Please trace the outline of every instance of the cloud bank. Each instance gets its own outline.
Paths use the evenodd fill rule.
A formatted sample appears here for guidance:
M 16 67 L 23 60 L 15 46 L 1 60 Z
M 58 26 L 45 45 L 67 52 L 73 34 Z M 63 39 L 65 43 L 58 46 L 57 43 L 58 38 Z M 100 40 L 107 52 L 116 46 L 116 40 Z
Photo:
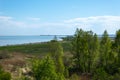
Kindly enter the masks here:
M 77 28 L 81 28 L 85 30 L 91 30 L 96 33 L 98 34 L 102 34 L 104 30 L 106 30 L 111 34 L 115 34 L 115 31 L 119 29 L 120 29 L 120 16 L 94 16 L 78 18 L 68 19 L 70 20 L 64 20 L 60 22 L 42 22 L 41 23 L 40 18 L 37 18 L 29 17 L 29 20 L 28 21 L 21 21 L 15 20 L 15 18 L 8 16 L 0 16 L 0 35 L 32 35 L 49 34 L 74 34 L 74 33 L 76 29 Z M 29 22 L 30 19 L 32 21 L 34 22 Z M 39 21 L 37 23 L 33 21 Z
M 92 30 L 97 33 L 100 34 L 105 30 L 107 30 L 110 34 L 114 34 L 117 29 L 120 29 L 120 16 L 91 16 L 93 17 L 80 18 L 76 18 L 68 20 L 66 20 L 63 22 L 70 24 L 74 24 L 76 26 L 84 29 L 84 28 L 88 30 Z
M 40 21 L 40 18 L 32 17 L 28 17 L 28 20 L 36 21 Z

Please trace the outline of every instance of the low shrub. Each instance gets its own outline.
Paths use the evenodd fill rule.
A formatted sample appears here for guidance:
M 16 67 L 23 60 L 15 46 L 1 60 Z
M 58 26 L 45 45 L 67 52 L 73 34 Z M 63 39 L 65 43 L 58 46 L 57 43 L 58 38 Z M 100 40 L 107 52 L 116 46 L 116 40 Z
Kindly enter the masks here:
M 11 74 L 7 72 L 4 71 L 0 65 L 0 80 L 11 80 Z

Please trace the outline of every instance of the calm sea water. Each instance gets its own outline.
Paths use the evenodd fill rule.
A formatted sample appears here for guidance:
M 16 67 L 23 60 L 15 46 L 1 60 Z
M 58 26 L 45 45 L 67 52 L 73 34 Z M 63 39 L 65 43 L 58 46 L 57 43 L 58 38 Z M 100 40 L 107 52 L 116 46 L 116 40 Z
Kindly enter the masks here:
M 40 42 L 44 42 L 52 40 L 54 37 L 55 36 L 0 36 L 0 46 L 12 45 L 21 44 L 34 43 Z M 58 40 L 62 39 L 60 38 L 62 37 L 66 37 L 64 36 L 57 36 Z

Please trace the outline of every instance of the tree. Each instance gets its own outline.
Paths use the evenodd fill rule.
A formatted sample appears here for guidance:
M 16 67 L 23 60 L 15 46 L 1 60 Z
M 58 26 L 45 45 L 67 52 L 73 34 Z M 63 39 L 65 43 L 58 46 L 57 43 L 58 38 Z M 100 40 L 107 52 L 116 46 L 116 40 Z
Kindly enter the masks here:
M 56 70 L 55 64 L 51 57 L 49 56 L 46 57 L 41 60 L 37 59 L 36 59 L 32 61 L 32 70 L 35 80 L 57 80 L 57 74 L 55 68 Z
M 81 29 L 79 30 L 77 27 L 75 34 L 73 38 L 72 45 L 72 50 L 71 51 L 73 55 L 73 62 L 75 63 L 75 67 L 80 71 L 83 72 L 83 68 L 84 68 L 82 64 L 82 60 L 83 62 L 82 58 L 83 59 L 82 51 L 83 53 L 82 49 L 83 51 L 82 46 L 82 42 L 81 44 L 82 40 L 82 39 L 84 31 Z
M 100 43 L 100 63 L 101 67 L 107 66 L 108 63 L 110 59 L 109 56 L 110 58 L 111 49 L 111 45 L 112 47 L 111 42 L 111 41 L 108 34 L 106 30 L 105 30 L 102 36 Z
M 118 62 L 119 66 L 120 66 L 119 62 L 120 64 L 120 31 L 119 29 L 116 33 L 115 41 L 114 42 L 114 46 L 113 47 L 118 56 Z
M 120 64 L 120 30 L 116 31 L 116 33 L 115 39 L 116 40 L 112 41 L 112 48 L 111 55 L 112 53 L 110 60 L 110 61 L 113 63 L 108 65 L 109 69 L 107 70 L 109 70 L 111 74 L 117 74 L 115 73 L 119 72 Z
M 99 46 L 97 37 L 96 33 L 94 36 L 92 31 L 83 31 L 82 29 L 78 30 L 80 29 L 77 29 L 75 34 L 74 37 L 73 41 L 72 42 L 72 47 L 73 61 L 75 62 L 76 68 L 82 72 L 91 73 L 93 69 L 94 66 L 95 68 L 96 59 L 96 55 L 97 57 L 98 52 L 97 52 L 99 48 L 98 46 Z
M 73 74 L 72 76 L 71 74 L 70 80 L 81 80 L 79 76 L 77 74 Z
M 64 75 L 65 68 L 63 62 L 63 49 L 60 43 L 61 42 L 59 42 L 55 39 L 56 40 L 52 40 L 50 43 L 50 48 L 49 46 L 50 50 L 50 53 L 51 57 L 54 61 L 56 66 L 56 72 L 60 74 Z
M 115 44 L 116 47 L 118 48 L 120 45 L 120 29 L 117 31 L 116 31 Z
M 100 47 L 99 42 L 97 35 L 98 34 L 94 34 L 92 40 L 91 38 L 88 42 L 90 41 L 89 47 L 90 59 L 89 61 L 91 62 L 89 62 L 90 68 L 91 71 L 89 72 L 93 73 L 93 72 L 96 68 L 98 64 L 99 56 L 99 51 Z
M 92 78 L 92 80 L 110 80 L 108 75 L 103 68 L 100 68 L 96 69 L 94 74 Z

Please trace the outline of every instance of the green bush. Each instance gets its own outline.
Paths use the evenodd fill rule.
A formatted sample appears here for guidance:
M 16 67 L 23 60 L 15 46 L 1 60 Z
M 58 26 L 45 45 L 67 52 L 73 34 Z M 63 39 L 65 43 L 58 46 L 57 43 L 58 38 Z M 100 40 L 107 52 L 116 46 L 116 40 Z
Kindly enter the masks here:
M 120 80 L 120 74 L 115 74 L 112 78 L 112 80 Z
M 26 76 L 23 76 L 19 79 L 17 80 L 32 80 L 32 79 Z
M 108 75 L 103 68 L 100 68 L 96 69 L 96 70 L 92 78 L 92 80 L 109 80 L 108 77 Z
M 54 62 L 48 55 L 47 57 L 46 57 L 43 59 L 42 60 L 36 59 L 32 61 L 32 71 L 34 76 L 32 76 L 36 79 L 34 80 L 59 80 L 57 78 L 57 74 L 55 70 L 56 70 Z
M 7 72 L 4 71 L 0 65 L 0 80 L 11 80 L 11 74 Z
M 79 78 L 77 74 L 73 74 L 70 78 L 70 80 L 78 80 L 82 80 L 80 79 Z

